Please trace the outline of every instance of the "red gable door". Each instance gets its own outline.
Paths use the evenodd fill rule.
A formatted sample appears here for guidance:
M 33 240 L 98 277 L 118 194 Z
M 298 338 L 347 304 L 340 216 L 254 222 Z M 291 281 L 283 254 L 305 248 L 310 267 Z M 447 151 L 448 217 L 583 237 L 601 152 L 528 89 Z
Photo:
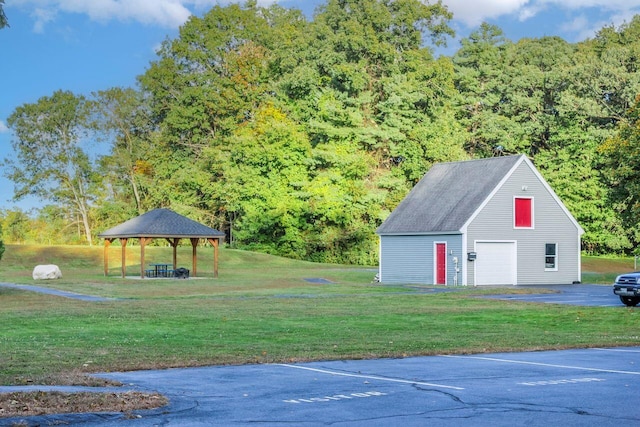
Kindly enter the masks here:
M 533 226 L 532 219 L 532 198 L 515 198 L 514 203 L 515 204 L 514 209 L 515 218 L 514 221 L 514 226 L 517 227 L 531 228 Z

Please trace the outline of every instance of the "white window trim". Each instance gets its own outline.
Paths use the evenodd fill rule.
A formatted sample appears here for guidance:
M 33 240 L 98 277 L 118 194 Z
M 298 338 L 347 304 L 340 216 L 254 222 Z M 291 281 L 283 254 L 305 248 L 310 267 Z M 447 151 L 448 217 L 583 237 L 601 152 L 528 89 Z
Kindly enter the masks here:
M 531 229 L 535 229 L 535 211 L 534 206 L 535 202 L 533 196 L 517 196 L 517 195 L 513 197 L 512 208 L 512 213 L 513 229 L 523 229 L 527 230 Z M 516 226 L 516 207 L 515 200 L 517 199 L 527 199 L 531 200 L 531 226 L 529 227 Z
M 559 247 L 558 243 L 554 242 L 548 242 L 546 243 L 545 244 L 544 250 L 545 264 L 545 271 L 558 271 L 558 264 L 559 256 L 558 251 L 559 253 Z M 555 261 L 554 266 L 555 267 L 551 268 L 546 267 L 546 257 L 548 256 L 546 253 L 546 246 L 547 244 L 551 244 L 555 245 L 555 256 L 554 254 Z

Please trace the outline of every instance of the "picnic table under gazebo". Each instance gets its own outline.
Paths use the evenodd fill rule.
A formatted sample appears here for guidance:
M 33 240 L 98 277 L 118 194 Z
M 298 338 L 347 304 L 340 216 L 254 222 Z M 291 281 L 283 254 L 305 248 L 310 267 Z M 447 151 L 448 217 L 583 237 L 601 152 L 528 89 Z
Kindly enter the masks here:
M 103 232 L 97 236 L 105 240 L 104 253 L 104 275 L 108 276 L 109 263 L 108 249 L 113 241 L 119 239 L 122 249 L 122 278 L 126 276 L 126 247 L 129 239 L 139 239 L 141 249 L 140 258 L 140 275 L 143 279 L 147 273 L 145 266 L 145 247 L 152 239 L 165 238 L 173 248 L 173 272 L 177 267 L 177 247 L 181 239 L 189 239 L 192 246 L 192 265 L 191 276 L 197 276 L 197 245 L 202 238 L 208 241 L 214 247 L 214 277 L 218 277 L 218 250 L 220 241 L 224 238 L 224 233 L 190 219 L 171 210 L 162 208 L 150 211 Z

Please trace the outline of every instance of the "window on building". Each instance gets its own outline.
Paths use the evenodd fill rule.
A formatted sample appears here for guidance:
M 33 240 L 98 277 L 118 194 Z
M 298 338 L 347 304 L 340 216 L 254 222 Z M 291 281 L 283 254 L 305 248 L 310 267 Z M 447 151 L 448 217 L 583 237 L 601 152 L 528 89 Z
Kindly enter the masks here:
M 557 243 L 545 243 L 545 271 L 557 271 Z
M 533 228 L 533 198 L 520 198 L 516 197 L 514 200 L 514 227 L 519 228 Z

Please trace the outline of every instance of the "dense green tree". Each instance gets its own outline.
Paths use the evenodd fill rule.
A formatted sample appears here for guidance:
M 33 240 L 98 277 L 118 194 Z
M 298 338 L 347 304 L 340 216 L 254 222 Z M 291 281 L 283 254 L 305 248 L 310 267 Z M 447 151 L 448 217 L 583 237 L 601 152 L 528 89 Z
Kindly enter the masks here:
M 8 242 L 16 244 L 24 243 L 27 238 L 28 232 L 31 226 L 29 217 L 26 213 L 19 209 L 8 209 L 2 211 L 2 220 L 1 224 L 3 232 L 3 238 Z
M 277 7 L 259 8 L 255 2 L 214 8 L 201 18 L 194 17 L 182 28 L 178 39 L 165 43 L 158 60 L 140 80 L 144 89 L 149 92 L 155 119 L 162 132 L 161 150 L 151 163 L 155 184 L 148 196 L 158 204 L 195 208 L 197 217 L 209 214 L 208 221 L 230 232 L 232 221 L 235 242 L 240 245 L 260 247 L 288 255 L 323 253 L 329 258 L 347 260 L 363 246 L 369 260 L 376 251 L 374 231 L 385 211 L 392 209 L 409 187 L 408 182 L 417 180 L 434 161 L 463 157 L 461 129 L 455 125 L 447 97 L 454 93 L 452 68 L 447 60 L 435 61 L 424 43 L 426 35 L 436 44 L 452 31 L 445 24 L 451 15 L 439 4 L 428 5 L 416 0 L 401 2 L 371 0 L 328 2 L 309 24 L 300 12 Z M 292 150 L 289 141 L 303 141 L 310 145 L 293 164 L 264 156 L 273 148 Z M 293 135 L 282 131 L 280 122 L 297 131 Z M 264 169 L 269 162 L 275 163 L 267 174 Z M 264 121 L 274 128 L 265 131 Z M 171 187 L 174 192 L 157 190 Z M 331 234 L 319 237 L 327 229 Z M 276 145 L 274 137 L 283 139 Z
M 548 161 L 538 163 L 553 186 L 559 188 L 559 194 L 585 228 L 584 247 L 589 252 L 601 253 L 626 251 L 631 247 L 630 237 L 625 231 L 628 227 L 617 210 L 617 206 L 603 175 L 602 154 L 597 148 L 614 135 L 618 122 L 624 118 L 635 97 L 640 91 L 640 82 L 636 70 L 636 59 L 640 44 L 636 35 L 640 28 L 640 22 L 637 18 L 619 28 L 606 27 L 598 33 L 594 39 L 576 45 L 573 64 L 563 75 L 567 84 L 556 104 L 559 120 L 553 135 Z
M 238 245 L 297 258 L 304 258 L 307 251 L 305 244 L 306 223 L 305 216 L 308 207 L 305 189 L 309 182 L 308 161 L 311 148 L 307 138 L 287 116 L 275 107 L 268 105 L 255 112 L 254 120 L 246 126 L 238 129 L 224 151 L 216 150 L 224 182 L 220 183 L 220 195 L 227 200 L 220 200 L 220 204 L 226 206 L 237 220 L 233 237 Z
M 606 174 L 606 182 L 611 190 L 611 198 L 623 222 L 629 238 L 635 247 L 640 243 L 640 105 L 640 96 L 637 96 L 635 105 L 626 112 L 624 119 L 620 121 L 616 135 L 601 146 L 601 150 L 605 156 Z
M 179 38 L 166 42 L 159 53 L 160 59 L 154 62 L 146 73 L 140 78 L 143 88 L 152 94 L 152 107 L 158 121 L 162 123 L 165 138 L 171 143 L 196 154 L 213 140 L 231 135 L 236 127 L 250 120 L 254 110 L 262 101 L 271 97 L 268 71 L 273 60 L 272 50 L 278 48 L 278 41 L 272 25 L 287 21 L 287 28 L 293 32 L 289 37 L 295 36 L 306 21 L 301 13 L 276 6 L 266 9 L 257 7 L 254 2 L 248 2 L 245 7 L 235 4 L 226 7 L 216 6 L 201 18 L 193 16 L 180 30 Z
M 149 175 L 148 202 L 152 205 L 172 206 L 178 210 L 189 209 L 197 218 L 226 231 L 238 209 L 225 205 L 234 196 L 217 194 L 224 186 L 225 177 L 222 165 L 210 160 L 223 157 L 232 150 L 228 145 L 237 140 L 237 130 L 252 123 L 258 110 L 264 105 L 274 101 L 271 74 L 287 66 L 288 55 L 273 53 L 299 48 L 297 41 L 306 22 L 301 12 L 274 6 L 267 8 L 257 7 L 255 2 L 247 2 L 245 6 L 235 4 L 225 7 L 215 7 L 201 18 L 193 17 L 181 28 L 180 37 L 164 44 L 160 57 L 140 79 L 142 86 L 151 96 L 151 105 L 155 120 L 161 132 L 154 142 L 153 157 L 149 159 Z
M 375 229 L 433 162 L 464 158 L 462 130 L 452 119 L 451 99 L 455 91 L 453 84 L 453 69 L 447 59 L 435 61 L 426 42 L 440 43 L 445 35 L 453 33 L 446 23 L 451 16 L 440 4 L 428 5 L 418 1 L 399 2 L 368 0 L 364 1 L 329 1 L 318 10 L 305 38 L 306 48 L 299 52 L 298 66 L 285 70 L 279 86 L 293 118 L 301 123 L 311 141 L 313 167 L 309 189 L 316 211 L 308 221 L 313 225 L 310 233 L 313 259 L 337 262 L 340 252 L 347 259 L 362 263 L 375 261 L 377 251 Z
M 425 45 L 424 35 L 429 34 L 435 43 L 441 43 L 444 36 L 453 32 L 445 23 L 451 16 L 441 4 L 427 5 L 417 0 L 394 2 L 385 0 L 343 1 L 332 0 L 320 9 L 312 24 L 309 45 L 299 67 L 294 72 L 295 76 L 309 75 L 317 82 L 314 89 L 301 92 L 309 103 L 309 117 L 303 116 L 301 120 L 309 120 L 313 144 L 322 143 L 334 138 L 345 138 L 384 161 L 401 154 L 395 152 L 397 141 L 406 139 L 410 121 L 417 119 L 426 123 L 453 91 L 451 70 L 434 62 L 430 48 Z M 284 79 L 288 83 L 293 79 Z
M 462 39 L 460 48 L 453 57 L 455 68 L 455 82 L 460 94 L 457 116 L 468 132 L 468 138 L 464 146 L 472 156 L 487 157 L 504 150 L 508 152 L 515 151 L 516 139 L 512 130 L 517 125 L 505 114 L 501 114 L 508 85 L 503 79 L 505 55 L 511 43 L 507 41 L 501 29 L 496 26 L 483 23 L 477 31 L 471 33 L 469 37 Z
M 136 214 L 145 213 L 142 199 L 144 190 L 141 186 L 141 178 L 148 170 L 149 166 L 147 158 L 150 136 L 153 130 L 150 110 L 142 93 L 130 88 L 113 88 L 108 90 L 98 92 L 94 94 L 94 125 L 102 139 L 106 140 L 111 148 L 109 155 L 101 158 L 102 174 L 111 178 L 105 181 L 108 187 L 108 200 L 125 205 L 134 205 Z M 131 209 L 125 209 L 124 213 L 130 217 Z
M 68 208 L 76 222 L 80 224 L 87 243 L 92 244 L 90 207 L 95 193 L 95 185 L 98 178 L 95 174 L 91 159 L 83 148 L 87 135 L 89 111 L 87 99 L 67 91 L 57 91 L 52 96 L 40 98 L 36 103 L 19 106 L 8 118 L 7 123 L 14 132 L 16 138 L 11 142 L 17 158 L 5 160 L 6 174 L 15 184 L 15 198 L 19 199 L 27 195 L 33 195 L 41 199 L 58 203 Z

